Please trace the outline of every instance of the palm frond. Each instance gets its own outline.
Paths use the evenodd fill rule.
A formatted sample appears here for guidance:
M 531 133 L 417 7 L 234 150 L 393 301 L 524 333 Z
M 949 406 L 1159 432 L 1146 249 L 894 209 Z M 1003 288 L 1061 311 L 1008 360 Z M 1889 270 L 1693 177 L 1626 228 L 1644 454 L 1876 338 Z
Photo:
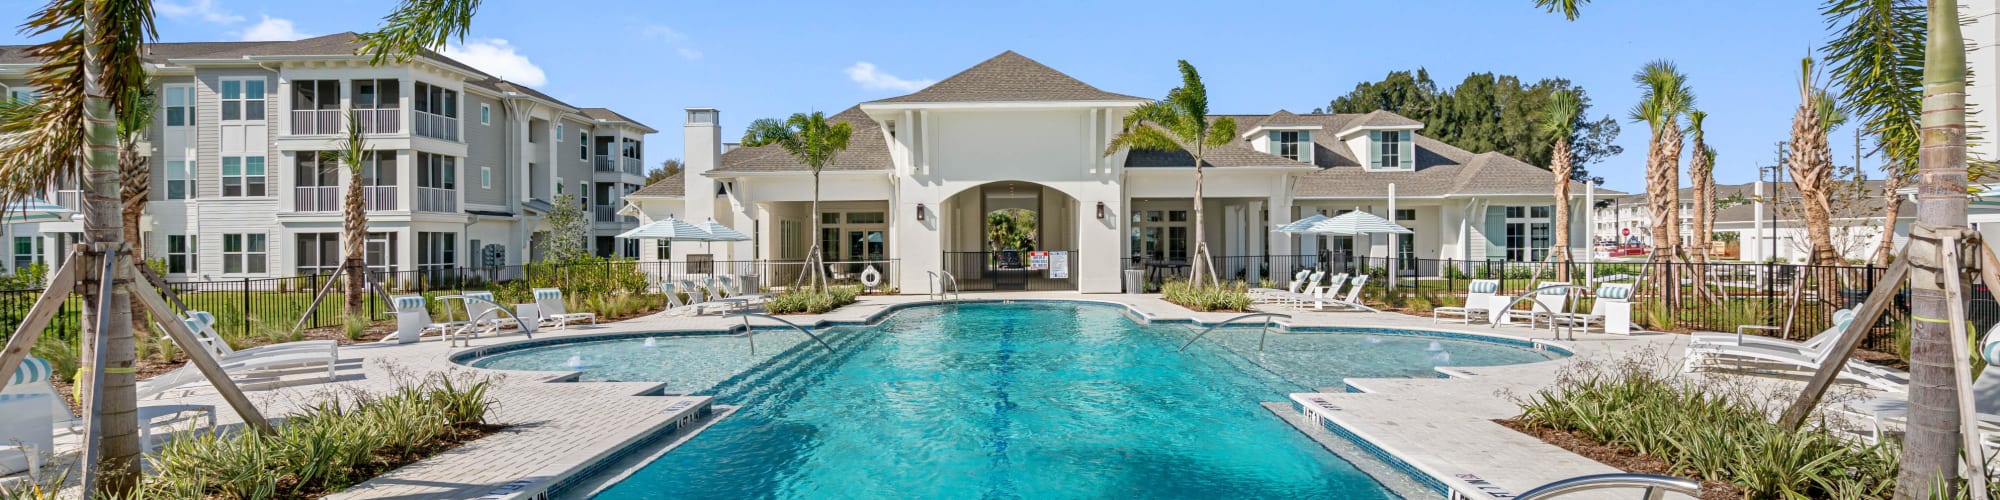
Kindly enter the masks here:
M 785 120 L 774 118 L 760 118 L 751 122 L 746 129 L 739 142 L 742 147 L 754 147 L 779 143 L 785 137 L 790 135 L 794 132 L 789 128 Z
M 1219 147 L 1228 144 L 1236 139 L 1237 129 L 1237 124 L 1232 117 L 1223 117 L 1210 122 L 1208 134 L 1204 141 L 1204 145 L 1209 148 Z
M 361 121 L 358 116 L 358 112 L 350 110 L 343 136 L 337 144 L 339 149 L 333 152 L 337 156 L 337 160 L 348 165 L 350 169 L 361 170 L 370 152 L 364 129 L 359 125 Z
M 847 146 L 852 134 L 852 125 L 848 122 L 829 123 L 823 112 L 797 113 L 787 119 L 786 126 L 791 132 L 776 142 L 796 160 L 809 166 L 814 173 L 818 173 L 835 159 Z
M 384 18 L 384 26 L 375 31 L 358 35 L 361 45 L 356 52 L 370 56 L 372 65 L 386 62 L 405 62 L 431 49 L 441 47 L 452 41 L 462 41 L 469 29 L 482 0 L 403 0 L 393 12 Z
M 1553 91 L 1550 97 L 1549 105 L 1541 127 L 1543 134 L 1551 140 L 1568 140 L 1575 134 L 1576 126 L 1582 112 L 1582 103 L 1576 92 L 1566 89 Z
M 1835 34 L 1820 48 L 1839 90 L 1839 97 L 1866 133 L 1874 136 L 1877 145 L 1885 156 L 1882 167 L 1892 176 L 1906 176 L 1914 174 L 1920 140 L 1919 131 L 1926 22 L 1925 2 L 1916 0 L 1829 0 L 1821 11 L 1828 27 Z
M 1114 153 L 1120 149 L 1129 147 L 1134 150 L 1155 151 L 1178 151 L 1185 150 L 1183 143 L 1171 133 L 1157 126 L 1141 124 L 1129 129 L 1124 130 L 1111 138 L 1105 152 L 1107 156 Z
M 1580 15 L 1580 6 L 1589 2 L 1589 0 L 1535 0 L 1536 7 L 1542 8 L 1549 13 L 1560 13 L 1569 21 L 1575 21 Z
M 97 83 L 103 94 L 114 97 L 109 104 L 114 117 L 137 111 L 131 108 L 138 100 L 124 97 L 145 88 L 146 76 L 142 59 L 145 44 L 155 36 L 151 4 L 145 0 L 109 0 L 90 2 L 75 0 L 54 0 L 30 17 L 21 30 L 26 38 L 54 34 L 56 38 L 27 48 L 25 56 L 40 61 L 31 72 L 30 84 L 42 92 L 35 103 L 12 106 L 0 113 L 0 204 L 37 193 L 59 178 L 78 176 L 85 138 L 86 88 L 84 65 L 87 48 L 103 61 Z M 100 21 L 94 38 L 86 40 L 81 24 L 88 8 L 97 9 L 93 16 Z

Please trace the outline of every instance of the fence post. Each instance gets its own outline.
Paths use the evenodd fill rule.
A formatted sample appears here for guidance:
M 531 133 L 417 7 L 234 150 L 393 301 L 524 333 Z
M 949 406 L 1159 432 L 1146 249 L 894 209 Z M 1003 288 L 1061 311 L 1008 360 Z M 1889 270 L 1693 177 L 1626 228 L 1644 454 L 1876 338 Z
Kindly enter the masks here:
M 241 291 L 243 318 L 243 331 L 246 338 L 250 335 L 251 312 L 250 307 L 250 280 L 244 277 L 241 282 Z
M 310 285 L 308 289 L 316 299 L 319 289 L 319 283 L 320 271 L 316 270 L 309 278 Z M 312 328 L 318 328 L 321 326 L 318 321 L 319 315 L 318 311 L 315 311 L 311 318 Z

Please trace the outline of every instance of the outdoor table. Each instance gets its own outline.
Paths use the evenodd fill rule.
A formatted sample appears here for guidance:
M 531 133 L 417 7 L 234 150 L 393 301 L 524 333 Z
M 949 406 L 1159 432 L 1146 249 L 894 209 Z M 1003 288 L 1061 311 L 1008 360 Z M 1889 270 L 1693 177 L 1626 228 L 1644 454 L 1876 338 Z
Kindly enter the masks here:
M 1167 274 L 1178 276 L 1180 272 L 1188 267 L 1187 262 L 1177 261 L 1151 261 L 1146 264 L 1149 275 L 1149 281 L 1156 285 L 1161 284 L 1161 275 L 1163 271 Z

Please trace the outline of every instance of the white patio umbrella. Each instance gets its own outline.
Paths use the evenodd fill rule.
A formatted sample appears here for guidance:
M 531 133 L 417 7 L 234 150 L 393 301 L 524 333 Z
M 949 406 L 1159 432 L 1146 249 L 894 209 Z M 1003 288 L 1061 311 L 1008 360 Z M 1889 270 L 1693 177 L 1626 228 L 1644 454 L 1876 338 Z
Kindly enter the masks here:
M 1362 211 L 1351 211 L 1313 224 L 1304 232 L 1334 235 L 1355 236 L 1371 234 L 1395 233 L 1399 234 L 1415 232 L 1408 228 L 1373 214 Z
M 618 235 L 617 238 L 636 239 L 648 239 L 672 241 L 710 241 L 713 237 L 709 232 L 686 222 L 675 218 L 670 215 L 663 219 L 652 222 Z
M 1277 232 L 1290 234 L 1295 233 L 1306 233 L 1315 224 L 1329 219 L 1326 215 L 1315 213 L 1304 218 L 1279 226 L 1276 230 Z
M 725 242 L 748 241 L 752 238 L 729 227 L 719 223 L 711 218 L 696 227 L 708 233 L 711 237 L 705 241 L 706 248 L 712 255 L 712 242 Z
M 35 197 L 30 197 L 17 200 L 9 204 L 0 212 L 4 212 L 4 217 L 0 217 L 0 222 L 10 223 L 42 222 L 63 220 L 76 211 Z

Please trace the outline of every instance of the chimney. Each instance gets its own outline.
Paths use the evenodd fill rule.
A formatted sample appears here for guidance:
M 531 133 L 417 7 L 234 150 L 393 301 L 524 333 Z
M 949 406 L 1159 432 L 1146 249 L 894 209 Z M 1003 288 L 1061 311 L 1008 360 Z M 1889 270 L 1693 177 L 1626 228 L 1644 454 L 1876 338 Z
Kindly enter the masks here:
M 705 181 L 703 175 L 718 167 L 723 150 L 719 122 L 719 112 L 713 108 L 686 108 L 686 122 L 684 128 L 684 167 L 685 185 L 686 213 L 676 215 L 693 223 L 699 223 L 715 216 L 715 209 L 712 203 L 698 203 L 694 200 L 713 200 L 716 195 L 715 183 Z

